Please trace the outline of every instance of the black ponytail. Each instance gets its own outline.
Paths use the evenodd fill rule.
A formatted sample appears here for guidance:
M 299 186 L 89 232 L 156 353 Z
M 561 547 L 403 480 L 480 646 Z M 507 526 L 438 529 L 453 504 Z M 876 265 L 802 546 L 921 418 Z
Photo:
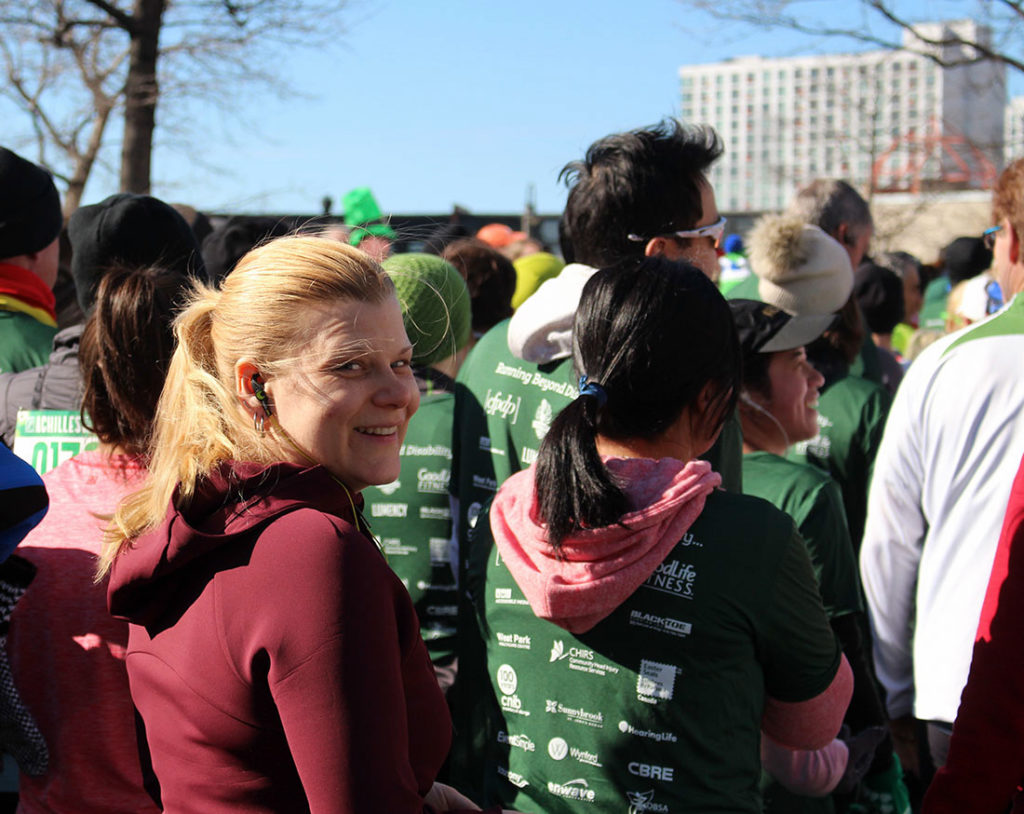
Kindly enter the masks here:
M 541 445 L 536 466 L 536 478 L 540 517 L 546 520 L 548 541 L 557 549 L 566 537 L 583 527 L 599 527 L 613 524 L 628 511 L 627 497 L 611 477 L 598 454 L 595 441 L 599 404 L 595 396 L 581 396 L 565 407 L 554 420 Z
M 578 397 L 558 414 L 539 449 L 535 477 L 540 519 L 546 523 L 549 543 L 557 550 L 565 538 L 580 530 L 612 525 L 630 510 L 628 499 L 602 462 L 596 447 L 597 434 L 614 439 L 655 439 L 669 428 L 711 383 L 710 401 L 703 413 L 703 431 L 710 436 L 717 432 L 735 406 L 740 380 L 740 351 L 730 309 L 712 282 L 694 266 L 656 258 L 630 259 L 595 273 L 585 285 L 574 322 L 573 339 L 575 370 L 602 389 L 607 401 L 592 393 Z

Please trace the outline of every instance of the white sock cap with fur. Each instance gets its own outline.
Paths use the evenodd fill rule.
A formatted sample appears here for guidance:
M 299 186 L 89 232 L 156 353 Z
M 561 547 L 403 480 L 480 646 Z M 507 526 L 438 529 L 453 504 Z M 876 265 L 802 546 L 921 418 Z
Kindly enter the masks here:
M 753 271 L 759 278 L 759 293 L 761 300 L 794 315 L 821 315 L 837 312 L 849 299 L 853 286 L 853 273 L 848 254 L 842 245 L 819 228 L 790 215 L 767 215 L 759 220 L 750 235 L 748 260 Z

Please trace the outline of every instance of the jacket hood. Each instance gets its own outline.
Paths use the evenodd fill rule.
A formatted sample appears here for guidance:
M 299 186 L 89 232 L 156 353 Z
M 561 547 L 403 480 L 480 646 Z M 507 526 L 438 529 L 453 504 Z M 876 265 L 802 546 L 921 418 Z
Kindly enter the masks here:
M 560 560 L 547 540 L 545 528 L 538 520 L 533 466 L 510 477 L 499 491 L 491 509 L 491 529 L 500 554 L 536 615 L 575 633 L 587 632 L 624 602 L 654 571 L 685 534 L 702 511 L 708 494 L 721 483 L 721 477 L 703 460 L 605 458 L 606 467 L 625 492 L 632 508 L 616 525 L 582 531 L 563 541 Z
M 55 354 L 63 352 L 66 354 L 71 353 L 77 356 L 78 349 L 84 328 L 84 323 L 80 323 L 63 329 L 56 333 L 53 340 L 53 351 Z
M 543 283 L 533 295 L 520 305 L 510 320 L 508 331 L 508 345 L 513 355 L 527 361 L 541 364 L 572 356 L 572 326 L 584 285 L 597 269 L 586 265 L 574 263 L 566 266 L 558 276 Z
M 239 537 L 258 530 L 282 514 L 301 508 L 313 508 L 353 523 L 354 519 L 344 491 L 324 467 L 285 463 L 265 464 L 225 462 L 202 480 L 189 504 L 181 510 L 175 507 L 177 491 L 161 524 L 138 538 L 130 549 L 118 556 L 113 565 L 108 588 L 108 606 L 112 615 L 139 624 L 148 624 L 166 609 L 170 596 L 179 589 L 183 572 L 207 556 L 237 541 Z M 356 495 L 356 505 L 362 507 L 362 498 Z

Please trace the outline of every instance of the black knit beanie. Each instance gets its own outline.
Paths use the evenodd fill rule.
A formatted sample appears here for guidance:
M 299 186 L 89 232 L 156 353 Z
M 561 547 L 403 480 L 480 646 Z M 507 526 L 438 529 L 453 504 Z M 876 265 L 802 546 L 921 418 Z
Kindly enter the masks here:
M 5 148 L 0 147 L 0 259 L 34 253 L 48 246 L 60 233 L 62 226 L 62 217 L 59 195 L 49 172 Z
M 151 196 L 122 193 L 108 197 L 98 204 L 81 207 L 69 218 L 68 233 L 72 248 L 71 272 L 74 279 L 79 303 L 86 314 L 90 313 L 101 275 L 116 262 L 136 266 L 159 265 L 173 271 L 205 280 L 206 274 L 198 243 L 186 220 L 169 205 Z
M 232 271 L 239 260 L 253 248 L 268 239 L 289 234 L 292 230 L 290 225 L 278 218 L 259 216 L 233 216 L 207 236 L 202 244 L 202 253 L 207 270 L 213 281 L 218 283 Z
M 944 267 L 952 285 L 976 276 L 990 267 L 993 257 L 992 252 L 985 247 L 983 239 L 979 237 L 958 237 L 943 249 Z

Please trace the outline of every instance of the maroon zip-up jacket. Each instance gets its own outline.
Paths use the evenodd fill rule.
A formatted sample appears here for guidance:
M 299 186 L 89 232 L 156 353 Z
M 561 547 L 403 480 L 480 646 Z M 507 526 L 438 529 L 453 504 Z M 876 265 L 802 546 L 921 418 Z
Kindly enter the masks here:
M 430 812 L 423 802 L 450 746 L 451 722 L 432 669 L 409 596 L 372 540 L 356 527 L 349 502 L 339 484 L 321 466 L 226 464 L 205 480 L 184 512 L 170 506 L 163 523 L 115 560 L 107 598 L 112 613 L 131 622 L 127 661 L 131 689 L 156 781 L 151 791 L 171 814 L 231 812 Z

